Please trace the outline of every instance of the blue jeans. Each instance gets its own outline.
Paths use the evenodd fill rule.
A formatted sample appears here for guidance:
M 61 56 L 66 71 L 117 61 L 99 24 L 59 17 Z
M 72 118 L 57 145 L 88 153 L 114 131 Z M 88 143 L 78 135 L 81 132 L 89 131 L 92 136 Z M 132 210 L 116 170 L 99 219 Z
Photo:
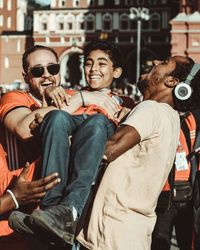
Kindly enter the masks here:
M 75 207 L 80 216 L 85 205 L 90 192 L 91 186 L 97 175 L 99 166 L 103 156 L 107 139 L 114 133 L 116 127 L 113 122 L 103 115 L 98 113 L 97 114 L 86 117 L 82 115 L 71 115 L 66 112 L 58 110 L 50 111 L 45 117 L 40 127 L 40 134 L 42 142 L 42 175 L 43 177 L 54 172 L 58 172 L 62 182 L 60 183 L 52 189 L 47 192 L 40 205 L 44 208 L 59 204 L 64 204 Z M 72 135 L 71 144 L 68 137 Z

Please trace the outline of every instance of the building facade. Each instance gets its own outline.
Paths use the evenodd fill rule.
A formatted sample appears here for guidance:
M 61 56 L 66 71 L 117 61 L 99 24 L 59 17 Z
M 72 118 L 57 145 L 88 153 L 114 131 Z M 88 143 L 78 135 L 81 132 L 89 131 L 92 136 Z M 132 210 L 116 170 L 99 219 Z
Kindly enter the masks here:
M 182 0 L 181 3 L 181 7 L 180 5 L 181 10 L 179 14 L 174 18 L 171 21 L 171 54 L 174 55 L 178 55 L 176 54 L 192 57 L 195 62 L 200 63 L 200 8 L 200 1 L 188 0 Z
M 124 0 L 52 0 L 50 6 L 38 8 L 34 1 L 17 0 L 15 1 L 0 0 L 0 28 L 1 32 L 0 39 L 1 46 L 0 51 L 1 55 L 0 64 L 0 84 L 12 82 L 16 80 L 21 80 L 21 56 L 25 49 L 33 44 L 39 44 L 53 47 L 59 55 L 61 66 L 62 83 L 69 87 L 78 84 L 85 84 L 82 68 L 83 61 L 82 54 L 84 44 L 89 41 L 99 38 L 106 39 L 116 42 L 120 47 L 123 53 L 125 61 L 124 74 L 123 76 L 129 84 L 136 82 L 136 71 L 138 38 L 137 33 L 138 18 L 131 18 L 130 13 L 130 8 L 133 7 L 140 12 L 146 7 L 149 11 L 149 20 L 141 19 L 140 64 L 141 72 L 147 61 L 154 58 L 161 59 L 177 53 L 188 54 L 195 58 L 195 51 L 197 47 L 188 47 L 188 49 L 183 49 L 180 45 L 188 46 L 188 41 L 181 42 L 186 31 L 180 32 L 180 15 L 191 19 L 193 15 L 197 17 L 198 13 L 193 13 L 199 9 L 199 0 Z M 187 33 L 190 38 L 187 37 L 193 46 L 198 44 L 198 31 L 192 25 L 195 23 L 190 23 Z M 5 17 L 9 12 L 12 8 L 13 23 L 9 24 L 8 18 L 3 21 L 3 27 L 1 22 L 2 16 L 2 9 Z M 14 4 L 11 9 L 9 4 Z M 183 25 L 185 21 L 181 21 Z M 186 14 L 179 14 L 183 12 Z

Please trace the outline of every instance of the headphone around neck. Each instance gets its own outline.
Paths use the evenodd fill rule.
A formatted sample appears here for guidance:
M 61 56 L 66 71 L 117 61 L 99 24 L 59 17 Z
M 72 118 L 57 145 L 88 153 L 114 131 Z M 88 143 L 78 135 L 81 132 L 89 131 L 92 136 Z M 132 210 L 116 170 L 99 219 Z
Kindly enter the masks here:
M 180 82 L 176 87 L 175 86 L 174 93 L 177 99 L 181 100 L 185 100 L 189 99 L 191 95 L 193 90 L 192 89 L 190 85 L 190 84 L 194 77 L 198 72 L 200 69 L 200 64 L 195 63 L 192 68 L 185 81 L 184 82 Z

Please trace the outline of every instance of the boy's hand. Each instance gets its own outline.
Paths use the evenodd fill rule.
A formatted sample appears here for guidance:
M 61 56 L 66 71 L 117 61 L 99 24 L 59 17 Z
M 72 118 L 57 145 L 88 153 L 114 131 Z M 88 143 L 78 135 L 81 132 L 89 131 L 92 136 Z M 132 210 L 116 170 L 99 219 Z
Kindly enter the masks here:
M 126 118 L 129 113 L 130 113 L 131 109 L 124 107 L 122 107 L 122 109 L 114 115 L 115 120 L 119 123 L 120 122 Z
M 38 113 L 35 114 L 35 119 L 30 123 L 29 127 L 31 131 L 31 134 L 36 135 L 37 134 L 36 130 L 38 127 L 41 122 L 42 124 L 43 118 L 43 116 L 42 116 Z
M 114 118 L 115 113 L 118 112 L 119 112 L 119 106 L 114 99 L 110 96 L 107 94 L 111 91 L 110 90 L 107 90 L 103 91 L 82 91 L 83 96 L 86 106 L 93 104 L 94 104 L 100 107 L 106 111 L 108 113 L 109 117 Z
M 59 86 L 50 86 L 46 88 L 44 92 L 44 96 L 46 101 L 54 104 L 57 108 L 61 109 L 64 102 L 67 105 L 69 105 L 70 101 L 70 96 L 65 91 L 63 87 Z

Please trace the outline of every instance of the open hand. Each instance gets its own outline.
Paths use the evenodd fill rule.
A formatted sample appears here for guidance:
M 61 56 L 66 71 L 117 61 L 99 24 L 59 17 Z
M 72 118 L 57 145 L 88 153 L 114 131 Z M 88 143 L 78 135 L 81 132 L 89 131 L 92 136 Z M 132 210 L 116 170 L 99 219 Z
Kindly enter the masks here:
M 25 168 L 23 170 L 20 175 L 11 189 L 20 205 L 31 203 L 35 203 L 39 202 L 42 197 L 44 197 L 45 193 L 49 190 L 53 188 L 55 186 L 61 181 L 58 177 L 58 173 L 54 173 L 46 177 L 33 181 L 28 181 L 27 179 L 27 175 L 30 167 L 28 163 L 27 163 Z

